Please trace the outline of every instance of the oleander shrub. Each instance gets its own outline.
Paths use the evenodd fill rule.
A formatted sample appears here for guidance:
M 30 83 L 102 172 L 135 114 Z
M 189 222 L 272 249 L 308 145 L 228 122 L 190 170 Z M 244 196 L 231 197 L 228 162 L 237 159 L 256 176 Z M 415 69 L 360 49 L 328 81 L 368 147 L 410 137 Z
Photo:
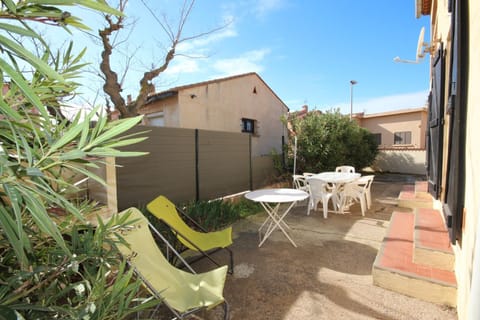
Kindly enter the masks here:
M 126 261 L 119 255 L 111 237 L 126 221 L 115 218 L 104 224 L 100 219 L 96 228 L 86 222 L 85 215 L 94 215 L 97 209 L 94 203 L 79 196 L 82 192 L 75 180 L 79 176 L 102 183 L 102 180 L 88 169 L 105 162 L 105 157 L 138 156 L 142 153 L 118 151 L 118 147 L 132 144 L 145 138 L 123 135 L 140 121 L 140 117 L 108 122 L 98 108 L 87 113 L 78 113 L 74 119 L 65 118 L 60 110 L 76 92 L 78 85 L 75 81 L 84 66 L 81 62 L 85 49 L 75 54 L 74 42 L 56 53 L 32 27 L 35 22 L 59 28 L 77 27 L 86 28 L 78 18 L 63 10 L 69 6 L 81 6 L 97 11 L 112 14 L 119 13 L 101 1 L 89 0 L 64 1 L 62 8 L 56 0 L 30 1 L 10 1 L 2 1 L 0 8 L 0 46 L 2 50 L 0 57 L 0 73 L 3 86 L 0 99 L 0 319 L 124 319 L 137 312 L 160 302 L 142 296 L 141 283 L 126 266 Z M 27 43 L 37 46 L 30 50 Z M 24 40 L 20 46 L 18 38 Z
M 350 120 L 348 116 L 342 115 L 338 110 L 324 113 L 316 112 L 310 112 L 304 118 L 291 120 L 292 127 L 297 136 L 297 143 L 296 172 L 312 172 L 333 171 L 337 165 L 350 165 L 355 167 L 358 171 L 372 164 L 378 152 L 376 143 L 371 133 L 366 129 L 361 127 L 354 121 Z M 289 162 L 291 167 L 293 162 L 293 155 L 294 139 L 292 135 L 289 145 Z

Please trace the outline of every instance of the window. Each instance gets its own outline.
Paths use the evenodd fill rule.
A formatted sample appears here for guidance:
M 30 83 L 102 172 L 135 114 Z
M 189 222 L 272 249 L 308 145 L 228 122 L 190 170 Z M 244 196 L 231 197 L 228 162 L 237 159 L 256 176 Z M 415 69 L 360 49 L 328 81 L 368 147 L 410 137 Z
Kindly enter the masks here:
M 161 110 L 161 112 L 152 113 L 147 115 L 147 124 L 151 126 L 163 127 L 165 126 L 164 119 L 164 114 Z
M 255 132 L 255 120 L 244 118 L 242 118 L 242 132 L 244 132 L 254 134 Z
M 376 142 L 377 146 L 381 145 L 382 144 L 381 133 L 373 133 L 372 135 L 375 142 Z
M 402 132 L 395 132 L 394 135 L 394 143 L 395 145 L 400 144 L 411 144 L 411 131 L 406 131 Z

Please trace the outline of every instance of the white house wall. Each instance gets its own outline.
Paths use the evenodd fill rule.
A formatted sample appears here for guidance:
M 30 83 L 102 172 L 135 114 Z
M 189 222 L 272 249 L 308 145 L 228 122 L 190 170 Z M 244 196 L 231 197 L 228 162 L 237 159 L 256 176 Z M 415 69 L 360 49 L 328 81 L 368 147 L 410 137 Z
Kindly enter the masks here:
M 252 152 L 253 156 L 269 155 L 274 148 L 277 153 L 281 152 L 282 135 L 285 135 L 285 128 L 280 118 L 288 112 L 285 106 L 257 75 L 248 75 L 221 81 L 212 82 L 202 85 L 189 87 L 179 90 L 178 94 L 179 126 L 185 128 L 193 128 L 234 132 L 241 132 L 241 118 L 255 119 L 256 124 L 255 128 L 257 132 L 252 137 Z
M 474 304 L 479 304 L 479 297 L 470 297 L 472 285 L 472 272 L 480 272 L 480 266 L 473 265 L 476 237 L 480 236 L 476 231 L 480 213 L 480 149 L 478 140 L 480 136 L 480 127 L 479 123 L 480 115 L 480 91 L 478 87 L 480 83 L 480 43 L 480 2 L 477 0 L 470 0 L 468 3 L 470 13 L 469 22 L 469 33 L 470 37 L 469 46 L 468 98 L 467 99 L 468 103 L 466 135 L 466 173 L 464 225 L 462 245 L 457 247 L 456 262 L 456 273 L 457 273 L 459 301 L 458 309 L 459 319 L 468 319 L 466 314 L 469 307 L 474 307 Z M 480 282 L 474 285 L 480 286 Z

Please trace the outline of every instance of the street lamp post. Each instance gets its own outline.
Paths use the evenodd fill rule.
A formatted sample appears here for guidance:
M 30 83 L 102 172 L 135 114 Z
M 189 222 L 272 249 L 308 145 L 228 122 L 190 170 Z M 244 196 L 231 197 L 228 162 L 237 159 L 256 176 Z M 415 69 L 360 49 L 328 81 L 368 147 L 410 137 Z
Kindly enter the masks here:
M 354 80 L 350 80 L 351 88 L 351 97 L 350 101 L 351 99 L 350 108 L 350 120 L 352 119 L 353 109 L 353 86 L 358 83 L 358 82 Z

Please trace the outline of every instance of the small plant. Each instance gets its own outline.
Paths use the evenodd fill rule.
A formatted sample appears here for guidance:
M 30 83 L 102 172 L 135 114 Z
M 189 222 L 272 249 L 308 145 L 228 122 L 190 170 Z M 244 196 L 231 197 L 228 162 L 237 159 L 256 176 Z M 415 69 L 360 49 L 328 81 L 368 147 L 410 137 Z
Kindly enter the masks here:
M 214 231 L 224 228 L 240 218 L 240 216 L 233 203 L 220 200 L 215 200 L 211 201 L 200 201 L 188 203 L 183 209 L 185 213 L 193 219 L 200 225 L 208 231 Z
M 243 198 L 234 202 L 220 200 L 206 201 L 191 202 L 185 205 L 183 211 L 208 231 L 220 230 L 232 224 L 238 220 L 261 211 L 260 205 L 251 201 L 248 201 Z

